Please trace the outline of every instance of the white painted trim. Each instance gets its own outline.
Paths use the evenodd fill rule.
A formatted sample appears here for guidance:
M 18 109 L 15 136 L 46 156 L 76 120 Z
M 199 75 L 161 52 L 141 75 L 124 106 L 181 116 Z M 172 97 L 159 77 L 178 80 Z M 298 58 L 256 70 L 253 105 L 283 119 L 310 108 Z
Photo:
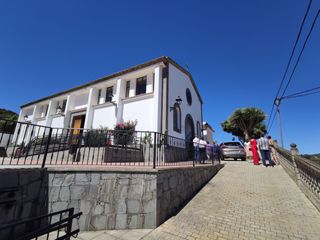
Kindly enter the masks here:
M 152 93 L 149 93 L 138 95 L 131 97 L 122 99 L 123 102 L 126 103 L 136 101 L 142 100 L 150 98 L 153 98 L 154 94 L 154 92 L 150 92 Z

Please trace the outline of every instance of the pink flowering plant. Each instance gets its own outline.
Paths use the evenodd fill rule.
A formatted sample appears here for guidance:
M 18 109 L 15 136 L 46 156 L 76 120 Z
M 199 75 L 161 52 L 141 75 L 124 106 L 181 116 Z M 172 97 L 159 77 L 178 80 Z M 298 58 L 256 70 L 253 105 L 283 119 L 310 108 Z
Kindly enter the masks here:
M 133 121 L 129 121 L 122 123 L 117 124 L 114 128 L 113 135 L 115 144 L 122 145 L 127 145 L 131 143 L 132 143 L 136 125 L 137 125 L 137 120 Z

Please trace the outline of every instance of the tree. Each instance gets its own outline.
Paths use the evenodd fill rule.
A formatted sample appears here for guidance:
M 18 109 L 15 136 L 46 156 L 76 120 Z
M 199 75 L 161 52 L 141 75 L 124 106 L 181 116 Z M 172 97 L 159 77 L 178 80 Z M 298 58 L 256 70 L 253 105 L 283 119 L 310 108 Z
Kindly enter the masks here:
M 14 130 L 15 126 L 15 122 L 18 118 L 18 116 L 16 113 L 9 110 L 3 109 L 0 108 L 0 133 L 4 132 L 7 133 L 12 133 Z M 1 119 L 9 120 L 10 121 L 5 121 Z
M 251 107 L 252 108 L 243 108 L 235 110 L 233 114 L 225 121 L 221 125 L 224 131 L 232 134 L 238 137 L 241 142 L 248 141 L 252 138 L 258 138 L 262 136 L 267 132 L 265 124 L 263 122 L 265 119 L 265 115 L 263 111 L 259 109 Z

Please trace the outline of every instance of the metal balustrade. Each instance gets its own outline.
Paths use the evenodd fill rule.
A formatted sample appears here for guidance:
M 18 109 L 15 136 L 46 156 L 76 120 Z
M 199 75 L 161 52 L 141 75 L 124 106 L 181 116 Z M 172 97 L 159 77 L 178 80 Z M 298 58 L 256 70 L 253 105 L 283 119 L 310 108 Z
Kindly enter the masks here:
M 80 218 L 83 212 L 74 213 L 74 208 L 71 208 L 56 212 L 48 214 L 30 218 L 24 219 L 11 223 L 5 224 L 0 227 L 0 239 L 14 239 L 18 240 L 41 239 L 55 239 L 60 240 L 65 239 L 69 239 L 72 237 L 76 237 L 79 232 L 79 228 L 73 225 L 73 221 Z
M 98 165 L 121 166 L 139 166 L 155 168 L 161 166 L 184 165 L 195 165 L 201 163 L 213 164 L 221 160 L 218 152 L 214 151 L 213 147 L 199 144 L 200 150 L 200 157 L 199 161 L 195 161 L 194 154 L 196 150 L 193 143 L 185 140 L 157 132 L 145 131 L 121 130 L 91 129 L 59 128 L 54 128 L 23 122 L 18 122 L 6 120 L 1 120 L 0 135 L 0 165 L 36 165 L 44 167 L 50 165 Z M 206 156 L 209 151 L 209 158 Z

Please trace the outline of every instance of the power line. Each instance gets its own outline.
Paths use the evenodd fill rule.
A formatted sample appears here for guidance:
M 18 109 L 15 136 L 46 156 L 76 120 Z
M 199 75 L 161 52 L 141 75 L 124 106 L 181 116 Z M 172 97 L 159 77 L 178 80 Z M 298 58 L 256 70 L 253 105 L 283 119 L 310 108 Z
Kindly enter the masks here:
M 306 38 L 304 43 L 297 60 L 292 72 L 289 79 L 281 96 L 281 98 L 283 97 L 291 81 L 297 67 L 300 61 L 302 55 L 305 49 L 306 45 L 313 30 L 316 22 L 319 16 L 320 12 L 320 7 L 312 23 L 312 25 L 308 33 L 307 38 Z
M 312 0 L 310 0 L 307 8 L 300 26 L 300 28 L 297 36 L 289 59 L 284 73 L 279 87 L 278 88 L 276 95 L 274 99 L 275 99 L 278 97 L 278 93 L 279 94 L 285 79 L 290 65 L 295 51 L 296 47 L 301 35 L 305 22 L 306 19 L 308 15 L 310 9 L 311 3 L 312 5 Z M 272 104 L 272 108 L 270 113 L 267 126 L 269 127 L 271 117 L 273 113 L 274 109 L 274 104 Z
M 298 95 L 286 98 L 286 99 L 290 99 L 294 98 L 303 97 L 315 94 L 320 93 L 320 89 L 319 91 L 309 93 L 303 94 Z
M 274 115 L 271 122 L 270 127 L 269 127 L 267 132 L 269 133 L 272 127 L 276 116 L 276 112 L 274 112 Z M 270 117 L 271 119 L 271 116 Z
M 313 92 L 320 89 L 320 87 L 316 87 L 314 88 L 302 91 L 292 94 L 282 97 L 282 99 L 292 98 L 297 96 L 298 95 L 305 94 L 309 94 L 307 93 L 314 94 L 311 92 Z
M 280 106 L 280 102 L 284 99 L 290 99 L 294 98 L 303 97 L 315 94 L 320 93 L 320 86 L 318 87 L 317 87 L 309 89 L 292 94 L 279 98 L 276 99 L 278 99 L 278 103 Z M 270 118 L 271 119 L 273 120 L 270 122 L 270 126 L 267 127 L 269 133 L 272 127 L 276 116 L 276 112 L 274 112 L 273 118 L 271 115 Z M 274 106 L 276 105 L 274 102 Z

